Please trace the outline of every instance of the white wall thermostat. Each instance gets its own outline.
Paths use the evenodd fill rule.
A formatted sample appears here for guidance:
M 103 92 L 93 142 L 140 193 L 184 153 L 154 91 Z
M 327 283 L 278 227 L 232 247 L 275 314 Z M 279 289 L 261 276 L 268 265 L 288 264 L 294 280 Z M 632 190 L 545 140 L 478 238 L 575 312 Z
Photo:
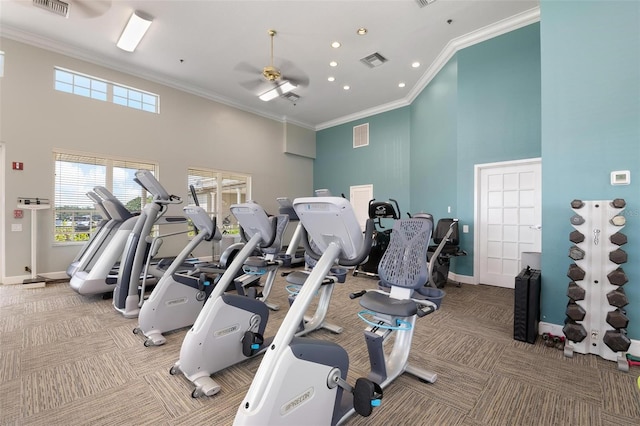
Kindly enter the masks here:
M 630 171 L 628 170 L 624 170 L 620 171 L 612 171 L 611 174 L 611 185 L 626 185 L 630 184 Z

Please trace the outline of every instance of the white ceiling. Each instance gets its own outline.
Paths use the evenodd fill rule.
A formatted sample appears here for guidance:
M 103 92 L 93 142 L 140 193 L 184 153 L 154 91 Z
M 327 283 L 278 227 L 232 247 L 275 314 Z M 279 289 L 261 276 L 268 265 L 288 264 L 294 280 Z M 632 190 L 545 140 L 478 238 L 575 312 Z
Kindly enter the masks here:
M 115 0 L 66 0 L 70 5 L 69 17 L 65 19 L 33 6 L 31 0 L 0 0 L 0 35 L 46 48 L 153 80 L 262 115 L 315 129 L 319 129 L 378 111 L 408 104 L 425 85 L 431 64 L 437 63 L 452 41 L 491 25 L 538 8 L 538 0 L 440 0 L 421 8 L 415 0 L 353 0 L 349 1 L 311 0 L 284 1 L 160 0 L 151 1 Z M 264 103 L 256 97 L 272 85 L 261 77 L 261 69 L 270 63 L 268 29 L 275 29 L 274 64 L 285 76 L 308 82 L 294 91 L 300 98 L 295 104 L 283 97 Z M 133 10 L 143 11 L 155 18 L 152 25 L 135 52 L 129 53 L 118 49 L 115 44 Z M 376 51 L 389 60 L 378 68 L 368 68 L 359 60 Z M 368 35 L 358 37 L 355 30 L 366 26 Z M 337 40 L 343 45 L 336 50 L 329 45 Z M 334 69 L 328 65 L 333 59 L 339 63 Z M 410 66 L 416 60 L 422 64 L 418 69 Z M 335 76 L 334 83 L 327 80 L 328 76 Z M 404 88 L 397 87 L 400 82 L 407 84 Z

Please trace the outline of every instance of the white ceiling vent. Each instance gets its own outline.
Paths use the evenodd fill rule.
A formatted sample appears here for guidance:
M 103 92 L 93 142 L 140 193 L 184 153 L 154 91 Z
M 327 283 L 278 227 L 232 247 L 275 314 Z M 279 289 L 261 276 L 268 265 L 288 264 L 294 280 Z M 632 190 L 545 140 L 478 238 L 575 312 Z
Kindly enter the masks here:
M 371 68 L 377 67 L 383 64 L 389 60 L 384 57 L 380 53 L 376 52 L 376 53 L 371 54 L 361 59 L 360 61 Z
M 33 0 L 33 5 L 40 8 L 44 9 L 52 13 L 68 18 L 69 10 L 69 4 L 59 0 Z
M 355 126 L 353 128 L 353 148 L 357 148 L 367 146 L 369 145 L 369 125 L 370 124 L 366 123 L 361 125 Z
M 300 98 L 300 96 L 292 92 L 290 92 L 283 94 L 282 97 L 294 103 L 296 103 Z
M 426 6 L 436 1 L 434 0 L 415 0 L 416 2 L 421 8 Z

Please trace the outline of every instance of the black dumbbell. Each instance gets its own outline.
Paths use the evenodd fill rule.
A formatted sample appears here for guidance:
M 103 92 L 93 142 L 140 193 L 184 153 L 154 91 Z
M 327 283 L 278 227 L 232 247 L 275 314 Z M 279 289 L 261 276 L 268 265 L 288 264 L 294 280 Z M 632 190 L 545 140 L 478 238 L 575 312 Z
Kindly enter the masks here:
M 578 324 L 572 321 L 568 321 L 563 328 L 563 332 L 568 340 L 578 343 L 585 339 L 587 336 L 587 332 L 582 324 Z
M 571 281 L 568 286 L 567 295 L 569 298 L 575 301 L 580 300 L 584 300 L 586 293 L 585 289 L 584 289 L 573 281 Z
M 581 306 L 571 300 L 567 305 L 566 312 L 567 317 L 574 321 L 582 321 L 586 315 L 586 311 Z
M 623 245 L 627 243 L 627 236 L 624 234 L 620 232 L 616 232 L 610 236 L 610 242 L 614 244 L 619 246 Z
M 624 199 L 620 198 L 615 198 L 610 204 L 612 207 L 617 208 L 622 208 L 626 206 L 626 202 Z
M 626 274 L 622 268 L 618 267 L 607 275 L 607 277 L 609 281 L 612 285 L 616 285 L 621 286 L 627 283 L 628 282 L 628 278 Z
M 609 330 L 605 332 L 605 336 L 603 337 L 603 341 L 612 351 L 617 352 L 626 352 L 629 348 L 631 344 L 630 340 L 626 334 L 626 330 L 623 329 L 619 330 Z
M 629 302 L 627 296 L 622 287 L 617 288 L 606 294 L 609 305 L 619 308 L 626 306 Z
M 606 322 L 610 325 L 616 329 L 620 329 L 628 327 L 629 320 L 627 316 L 625 311 L 620 309 L 616 309 L 616 310 L 608 312 L 606 318 Z
M 627 253 L 623 250 L 619 248 L 609 253 L 609 260 L 617 264 L 622 264 L 627 262 Z
M 575 199 L 571 201 L 571 207 L 574 209 L 579 209 L 583 207 L 584 206 L 584 202 L 583 201 L 578 199 Z
M 570 247 L 569 252 L 569 257 L 574 260 L 580 260 L 584 258 L 585 256 L 585 251 L 578 247 L 574 245 L 575 246 Z
M 584 279 L 585 275 L 586 274 L 584 270 L 577 265 L 575 264 L 571 264 L 568 271 L 567 276 L 573 280 L 574 281 L 579 281 Z
M 585 240 L 585 236 L 580 231 L 576 230 L 575 230 L 571 232 L 569 237 L 570 241 L 576 244 L 583 242 Z
M 584 222 L 585 224 L 585 220 L 581 215 L 577 214 L 574 214 L 570 219 L 571 224 L 577 226 L 582 225 Z

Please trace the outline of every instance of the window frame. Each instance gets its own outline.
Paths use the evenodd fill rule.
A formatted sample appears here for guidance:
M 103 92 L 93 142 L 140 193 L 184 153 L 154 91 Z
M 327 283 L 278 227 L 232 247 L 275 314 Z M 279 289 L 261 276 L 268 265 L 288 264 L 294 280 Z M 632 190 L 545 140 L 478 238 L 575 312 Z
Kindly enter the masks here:
M 53 83 L 54 81 L 54 90 L 63 93 L 76 95 L 138 110 L 151 113 L 160 114 L 160 96 L 154 93 L 105 79 L 57 66 L 54 66 Z M 104 98 L 93 96 L 94 90 L 93 91 L 94 82 L 96 86 L 106 85 L 104 92 L 100 91 L 96 88 L 95 93 L 104 93 Z M 71 83 L 64 81 L 58 79 L 58 72 L 71 75 L 72 79 Z M 88 86 L 79 84 L 76 86 L 75 82 L 76 78 L 81 79 L 86 79 L 90 82 Z M 63 90 L 58 88 L 58 83 L 69 85 L 72 90 Z M 120 94 L 121 91 L 126 91 L 126 97 Z M 88 95 L 83 93 L 86 90 L 90 91 Z M 139 96 L 140 100 L 134 99 Z
M 247 173 L 197 167 L 189 166 L 187 170 L 187 189 L 188 193 L 187 204 L 191 206 L 195 205 L 190 189 L 192 182 L 192 177 L 201 177 L 205 179 L 214 179 L 216 183 L 215 189 L 218 181 L 223 181 L 223 191 L 212 191 L 208 194 L 206 202 L 206 211 L 211 217 L 215 217 L 217 226 L 221 232 L 233 234 L 237 233 L 239 229 L 235 220 L 231 214 L 228 208 L 224 208 L 225 199 L 223 200 L 225 191 L 224 184 L 225 179 L 234 178 L 244 178 L 244 184 L 245 188 L 244 195 L 244 199 L 238 202 L 245 202 L 251 199 L 252 183 L 252 175 Z M 227 225 L 224 224 L 226 217 L 230 219 L 231 223 Z M 223 206 L 221 209 L 217 206 Z M 198 192 L 197 186 L 195 191 Z M 229 205 L 233 203 L 228 202 Z
M 88 197 L 73 208 L 63 209 L 64 203 L 58 209 L 59 187 L 65 184 L 58 175 L 58 162 L 73 163 L 89 166 L 105 167 L 104 176 L 104 182 L 93 182 L 90 189 L 82 188 L 83 194 L 97 185 L 104 186 L 126 205 L 132 200 L 123 200 L 116 194 L 127 187 L 114 189 L 114 169 L 138 170 L 142 168 L 150 170 L 158 178 L 159 167 L 157 162 L 98 154 L 57 149 L 53 149 L 52 155 L 53 167 L 53 176 L 52 189 L 53 197 L 51 213 L 53 246 L 67 246 L 83 244 L 89 239 L 97 229 L 97 222 L 90 221 L 88 230 L 78 229 L 76 217 L 99 215 L 99 211 Z M 149 196 L 144 189 L 140 187 L 140 208 L 142 209 L 148 201 Z M 65 223 L 69 220 L 62 220 L 62 212 L 67 217 L 71 214 L 71 223 Z M 70 179 L 66 179 L 66 185 L 72 185 L 75 183 Z M 72 230 L 64 229 L 58 232 L 59 227 L 68 227 Z M 66 239 L 59 239 L 58 235 L 65 235 Z M 82 208 L 85 204 L 93 207 Z

